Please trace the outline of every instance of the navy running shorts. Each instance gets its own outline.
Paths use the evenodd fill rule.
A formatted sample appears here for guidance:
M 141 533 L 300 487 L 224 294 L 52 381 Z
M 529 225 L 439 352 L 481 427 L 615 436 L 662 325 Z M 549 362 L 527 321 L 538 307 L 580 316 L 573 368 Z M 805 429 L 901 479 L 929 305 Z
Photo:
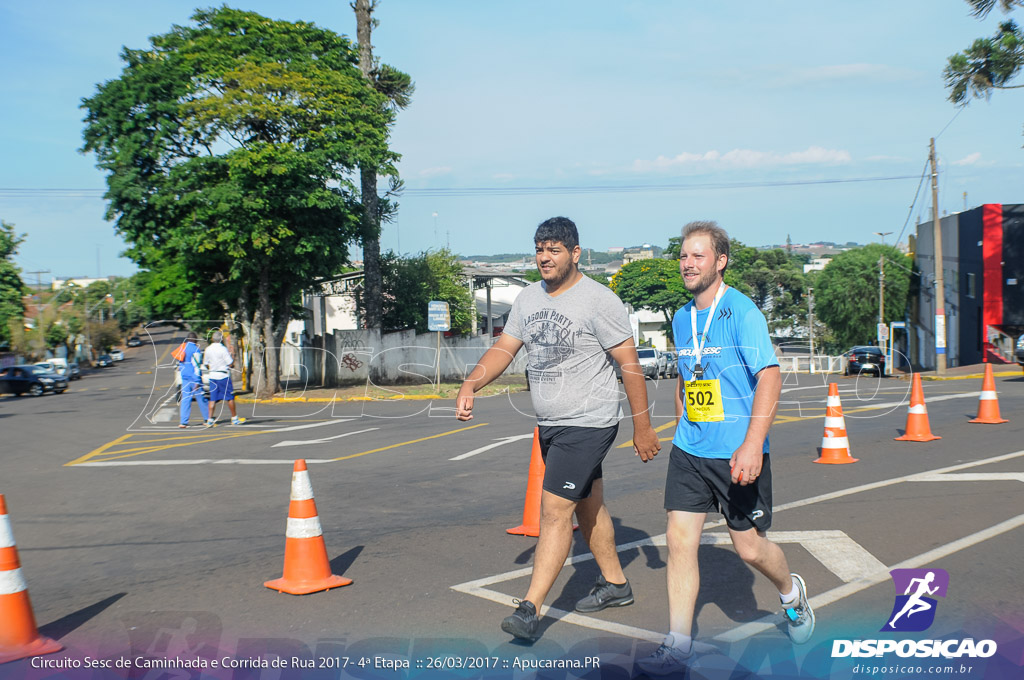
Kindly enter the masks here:
M 545 473 L 543 489 L 563 498 L 576 501 L 589 497 L 594 480 L 602 478 L 602 463 L 616 436 L 618 424 L 605 428 L 561 426 L 539 426 L 539 439 L 542 457 L 545 463 Z
M 730 459 L 705 458 L 692 455 L 673 445 L 670 455 L 665 490 L 665 509 L 669 511 L 682 511 L 698 513 L 720 512 L 731 529 L 741 531 L 753 528 L 763 532 L 770 528 L 772 519 L 772 487 L 770 458 L 768 454 L 764 455 L 760 474 L 754 483 L 743 486 L 731 482 Z

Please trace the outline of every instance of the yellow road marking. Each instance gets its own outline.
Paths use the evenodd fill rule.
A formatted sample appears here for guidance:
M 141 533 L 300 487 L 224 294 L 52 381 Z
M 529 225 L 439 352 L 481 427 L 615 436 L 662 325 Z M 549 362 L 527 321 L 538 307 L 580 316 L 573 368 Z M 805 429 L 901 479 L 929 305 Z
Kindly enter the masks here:
M 172 449 L 235 438 L 273 433 L 273 430 L 257 430 L 245 432 L 234 432 L 227 434 L 204 434 L 177 436 L 168 436 L 137 441 L 140 446 L 110 452 L 111 447 L 127 442 L 134 434 L 128 433 L 64 465 L 71 466 L 100 458 L 104 462 Z M 399 443 L 351 455 L 333 459 L 335 461 L 345 460 L 442 437 L 488 425 L 488 422 L 409 441 Z M 156 442 L 175 442 L 160 445 Z
M 656 433 L 660 432 L 670 427 L 674 428 L 677 424 L 678 420 L 673 420 L 653 429 Z M 631 438 L 630 440 L 622 444 L 615 448 L 619 449 L 631 447 L 633 446 L 633 441 Z M 671 441 L 672 437 L 667 439 L 659 439 L 659 441 Z
M 110 455 L 103 458 L 102 462 L 138 456 L 146 453 L 150 453 L 199 444 L 262 434 L 264 433 L 258 431 L 254 432 L 234 433 L 218 436 L 213 436 L 201 441 L 191 441 L 174 444 L 164 444 L 156 446 L 147 446 L 114 452 L 113 453 L 117 455 Z
M 479 424 L 446 432 L 401 443 L 391 445 L 359 453 L 332 459 L 333 462 L 350 459 L 411 444 L 438 438 L 488 425 L 488 423 L 481 423 Z

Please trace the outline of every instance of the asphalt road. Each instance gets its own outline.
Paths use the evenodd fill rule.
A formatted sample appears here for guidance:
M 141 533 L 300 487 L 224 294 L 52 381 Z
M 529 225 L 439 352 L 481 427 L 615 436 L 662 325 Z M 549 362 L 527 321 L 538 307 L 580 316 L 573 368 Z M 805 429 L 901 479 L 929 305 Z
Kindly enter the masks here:
M 299 670 L 298 659 L 383 657 L 413 662 L 411 672 L 350 666 L 339 673 L 363 677 L 417 677 L 416 664 L 429 676 L 434 653 L 456 658 L 543 659 L 600 655 L 600 677 L 629 677 L 632 657 L 650 654 L 667 627 L 662 496 L 671 433 L 673 380 L 648 384 L 654 422 L 663 439 L 663 454 L 643 465 L 629 447 L 631 428 L 626 420 L 605 465 L 606 495 L 625 569 L 638 599 L 634 606 L 587 615 L 566 615 L 598 574 L 581 540 L 553 591 L 539 641 L 531 646 L 510 642 L 497 625 L 525 592 L 535 540 L 505 533 L 521 522 L 533 427 L 529 393 L 479 399 L 473 422 L 456 422 L 450 400 L 239 405 L 245 426 L 179 430 L 168 400 L 170 375 L 164 367 L 171 337 L 159 336 L 157 344 L 128 350 L 126 360 L 77 382 L 64 395 L 0 399 L 1 481 L 39 626 L 66 646 L 63 658 L 147 655 L 289 659 L 274 677 L 338 677 L 337 669 Z M 1019 652 L 1024 604 L 1018 565 L 1024 556 L 1024 378 L 996 380 L 1004 425 L 967 424 L 977 412 L 980 379 L 925 382 L 931 428 L 942 440 L 923 444 L 892 441 L 905 425 L 909 382 L 787 374 L 778 418 L 771 432 L 776 512 L 772 534 L 808 584 L 819 622 L 812 644 L 793 650 L 781 630 L 773 588 L 735 557 L 718 516 L 712 516 L 700 554 L 702 583 L 697 615 L 698 637 L 723 653 L 707 655 L 710 667 L 735 665 L 768 675 L 783 668 L 850 677 L 853 659 L 828 659 L 833 639 L 877 638 L 893 606 L 892 568 L 942 568 L 950 574 L 950 588 L 927 635 L 990 638 Z M 279 594 L 261 584 L 281 575 L 292 460 L 307 458 L 332 570 L 355 580 L 349 587 L 302 597 Z M 854 465 L 817 465 L 828 379 L 839 383 Z M 0 677 L 50 677 L 23 661 L 0 666 Z M 506 677 L 517 668 L 460 670 L 459 677 Z

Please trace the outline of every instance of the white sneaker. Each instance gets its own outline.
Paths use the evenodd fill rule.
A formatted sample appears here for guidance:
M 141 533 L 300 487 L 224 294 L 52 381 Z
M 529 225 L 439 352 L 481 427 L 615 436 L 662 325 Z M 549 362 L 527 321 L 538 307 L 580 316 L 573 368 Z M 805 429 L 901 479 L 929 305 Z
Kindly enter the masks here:
M 651 655 L 637 661 L 636 666 L 644 672 L 650 675 L 662 676 L 682 672 L 686 669 L 693 654 L 692 647 L 690 652 L 684 652 L 677 648 L 670 645 L 672 637 L 666 637 L 665 642 Z
M 243 417 L 234 416 L 236 417 L 232 417 L 231 422 L 232 425 L 240 425 L 246 422 L 246 419 Z
M 806 596 L 806 587 L 803 578 L 795 573 L 791 575 L 798 588 L 798 599 L 790 606 L 784 606 L 783 610 L 788 624 L 787 632 L 793 644 L 802 644 L 807 642 L 812 635 L 815 627 L 815 616 Z

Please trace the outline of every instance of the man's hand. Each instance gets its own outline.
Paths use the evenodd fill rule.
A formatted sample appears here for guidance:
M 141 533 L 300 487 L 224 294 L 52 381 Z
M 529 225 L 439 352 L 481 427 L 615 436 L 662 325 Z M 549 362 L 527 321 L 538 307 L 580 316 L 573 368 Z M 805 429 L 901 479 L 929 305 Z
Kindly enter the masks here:
M 633 447 L 636 455 L 640 456 L 641 460 L 645 463 L 654 458 L 659 452 L 661 447 L 658 436 L 652 427 L 648 426 L 645 428 L 640 428 L 634 432 L 633 443 Z
M 473 419 L 472 411 L 473 409 L 475 396 L 472 388 L 467 388 L 465 383 L 457 395 L 456 412 L 456 418 L 461 421 L 467 421 Z
M 763 446 L 753 445 L 745 441 L 733 454 L 730 461 L 732 483 L 744 486 L 754 483 L 760 474 L 763 461 Z

